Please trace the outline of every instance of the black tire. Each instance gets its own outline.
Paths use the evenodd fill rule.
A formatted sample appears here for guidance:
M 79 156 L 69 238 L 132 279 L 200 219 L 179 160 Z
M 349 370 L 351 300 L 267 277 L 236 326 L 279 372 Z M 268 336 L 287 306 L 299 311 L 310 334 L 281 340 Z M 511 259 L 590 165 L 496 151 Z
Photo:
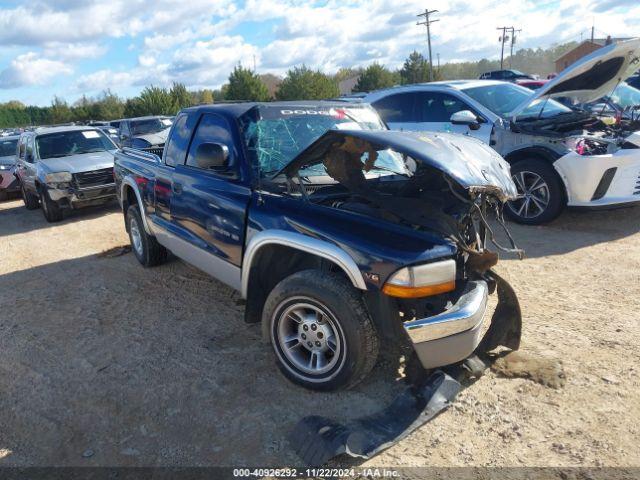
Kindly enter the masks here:
M 39 192 L 40 202 L 45 219 L 50 223 L 60 222 L 63 218 L 63 211 L 59 204 L 51 199 L 48 192 L 46 188 L 42 187 Z
M 22 183 L 20 188 L 21 192 L 21 195 L 24 203 L 27 210 L 33 210 L 38 209 L 40 205 L 38 197 L 28 192 Z
M 517 162 L 511 166 L 511 172 L 519 194 L 524 195 L 524 198 L 509 202 L 504 211 L 509 218 L 518 223 L 532 225 L 544 224 L 556 218 L 564 209 L 566 202 L 565 191 L 562 181 L 552 165 L 543 160 L 531 159 L 525 159 Z M 527 191 L 527 187 L 533 187 L 537 185 L 543 185 L 537 188 Z M 542 183 L 537 182 L 538 177 Z
M 291 275 L 280 282 L 270 293 L 263 308 L 262 323 L 264 335 L 270 339 L 279 369 L 292 382 L 309 389 L 325 391 L 350 388 L 361 382 L 376 364 L 378 353 L 379 340 L 372 321 L 364 305 L 361 294 L 343 277 L 334 273 L 317 270 L 306 270 Z M 308 367 L 315 363 L 316 373 L 301 370 L 298 364 L 302 363 L 308 358 Z M 303 317 L 293 313 L 298 306 L 309 313 Z M 295 347 L 285 349 L 283 344 L 299 342 Z M 288 322 L 292 328 L 290 333 L 284 333 Z M 331 345 L 330 332 L 334 332 L 333 349 Z M 284 341 L 291 336 L 296 336 L 296 340 Z M 301 362 L 293 358 L 294 350 Z M 314 354 L 305 344 L 312 348 L 317 347 Z M 318 355 L 322 355 L 324 362 L 320 361 Z
M 130 239 L 133 253 L 141 264 L 145 267 L 150 267 L 160 265 L 166 261 L 168 254 L 166 248 L 159 244 L 156 238 L 146 233 L 139 209 L 137 205 L 133 205 L 128 208 L 126 215 L 126 224 Z M 139 237 L 140 244 L 135 241 L 136 230 Z
M 8 199 L 9 197 L 8 193 L 6 191 L 2 190 L 0 190 L 0 201 L 4 201 Z

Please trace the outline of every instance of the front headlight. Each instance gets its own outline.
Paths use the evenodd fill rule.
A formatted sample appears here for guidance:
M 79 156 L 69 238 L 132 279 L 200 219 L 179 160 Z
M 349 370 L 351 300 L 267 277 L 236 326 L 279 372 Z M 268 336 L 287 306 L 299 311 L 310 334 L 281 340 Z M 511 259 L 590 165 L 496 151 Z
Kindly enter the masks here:
M 427 264 L 402 268 L 395 273 L 388 279 L 383 288 L 383 292 L 390 296 L 402 298 L 417 298 L 440 294 L 451 291 L 455 289 L 456 267 L 456 262 L 452 259 Z
M 72 178 L 72 174 L 69 172 L 57 172 L 55 173 L 50 173 L 45 175 L 44 179 L 46 184 L 51 184 L 66 183 L 71 182 Z

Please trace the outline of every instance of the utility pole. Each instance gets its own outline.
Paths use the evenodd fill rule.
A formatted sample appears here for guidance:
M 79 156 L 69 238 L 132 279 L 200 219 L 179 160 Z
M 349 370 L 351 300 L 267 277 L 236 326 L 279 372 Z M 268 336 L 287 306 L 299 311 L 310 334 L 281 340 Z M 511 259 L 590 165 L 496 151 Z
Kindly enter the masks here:
M 422 22 L 417 22 L 417 25 L 425 25 L 427 29 L 428 50 L 429 60 L 429 80 L 433 82 L 433 76 L 432 55 L 430 35 L 430 25 L 440 20 L 431 20 L 429 16 L 439 11 L 437 10 L 431 10 L 425 9 L 424 13 L 417 15 L 419 17 L 425 17 L 425 20 Z
M 593 44 L 594 40 L 595 24 L 595 17 L 593 17 L 592 20 L 591 37 L 591 41 Z
M 439 74 L 440 70 L 440 55 L 441 54 L 437 53 L 437 71 Z
M 497 30 L 502 30 L 502 34 L 499 39 L 501 42 L 501 55 L 500 68 L 502 71 L 504 64 L 504 45 L 507 40 L 506 37 L 506 31 L 514 28 L 512 27 L 508 27 L 504 26 L 502 27 L 497 27 Z
M 510 52 L 509 65 L 511 69 L 512 67 L 513 47 L 516 41 L 516 35 L 515 37 L 516 32 L 521 32 L 522 30 L 521 29 L 515 30 L 514 27 L 511 27 L 511 33 Z

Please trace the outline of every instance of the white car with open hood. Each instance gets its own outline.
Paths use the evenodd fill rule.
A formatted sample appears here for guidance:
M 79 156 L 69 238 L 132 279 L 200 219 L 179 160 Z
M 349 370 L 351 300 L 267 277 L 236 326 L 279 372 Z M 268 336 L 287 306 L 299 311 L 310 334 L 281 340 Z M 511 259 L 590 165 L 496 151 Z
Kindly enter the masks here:
M 604 46 L 570 67 L 535 92 L 511 83 L 486 80 L 468 80 L 430 83 L 392 88 L 367 94 L 363 100 L 373 105 L 392 130 L 457 132 L 475 137 L 492 146 L 511 164 L 511 170 L 520 198 L 509 203 L 506 211 L 514 221 L 527 224 L 540 224 L 554 219 L 565 206 L 586 207 L 603 207 L 640 203 L 640 133 L 624 122 L 615 126 L 606 125 L 588 112 L 571 110 L 553 98 L 567 97 L 578 102 L 589 102 L 609 94 L 622 82 L 640 68 L 640 38 Z

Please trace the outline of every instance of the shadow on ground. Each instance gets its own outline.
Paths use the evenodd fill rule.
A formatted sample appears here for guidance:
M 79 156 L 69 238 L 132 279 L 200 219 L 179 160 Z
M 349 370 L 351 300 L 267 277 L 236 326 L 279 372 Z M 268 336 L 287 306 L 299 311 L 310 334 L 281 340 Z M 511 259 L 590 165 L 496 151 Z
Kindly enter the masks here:
M 548 224 L 540 226 L 529 226 L 508 222 L 507 225 L 518 246 L 525 250 L 527 258 L 534 258 L 564 254 L 594 245 L 613 241 L 633 235 L 640 231 L 640 206 L 608 210 L 590 211 L 571 209 L 564 212 L 560 217 Z M 506 246 L 508 242 L 499 227 L 494 226 L 497 236 L 501 244 Z
M 41 209 L 33 210 L 27 210 L 21 200 L 17 201 L 7 202 L 0 203 L 0 237 L 31 232 L 59 225 L 63 225 L 78 221 L 94 219 L 109 213 L 119 212 L 119 204 L 114 200 L 103 206 L 95 206 L 66 211 L 62 221 L 54 223 L 48 223 L 45 219 Z
M 93 255 L 0 275 L 0 424 L 2 428 L 0 451 L 7 449 L 1 465 L 192 465 L 296 465 L 300 462 L 284 439 L 296 422 L 308 414 L 324 415 L 342 421 L 380 410 L 404 386 L 397 378 L 397 361 L 382 361 L 365 384 L 349 392 L 316 394 L 292 385 L 278 373 L 269 347 L 262 342 L 259 325 L 245 325 L 237 293 L 177 260 L 152 270 L 140 267 L 131 253 L 113 258 L 103 258 Z

